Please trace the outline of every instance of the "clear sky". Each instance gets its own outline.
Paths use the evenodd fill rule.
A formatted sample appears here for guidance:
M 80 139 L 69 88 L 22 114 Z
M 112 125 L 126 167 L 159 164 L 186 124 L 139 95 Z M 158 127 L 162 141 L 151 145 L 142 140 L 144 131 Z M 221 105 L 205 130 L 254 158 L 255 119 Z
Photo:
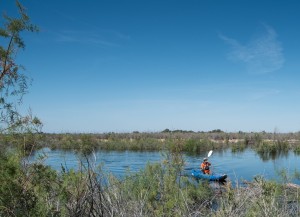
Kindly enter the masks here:
M 178 129 L 200 131 L 219 129 L 229 132 L 244 131 L 295 132 L 300 130 L 300 27 L 300 1 L 296 0 L 227 0 L 80 0 L 27 0 L 23 2 L 33 23 L 39 26 L 41 32 L 24 35 L 26 49 L 18 54 L 18 62 L 26 67 L 26 71 L 33 80 L 29 92 L 24 98 L 23 108 L 29 109 L 44 122 L 44 132 L 130 132 L 134 131 L 147 132 L 155 132 L 167 129 L 174 130 Z M 0 12 L 13 13 L 13 0 L 0 0 Z

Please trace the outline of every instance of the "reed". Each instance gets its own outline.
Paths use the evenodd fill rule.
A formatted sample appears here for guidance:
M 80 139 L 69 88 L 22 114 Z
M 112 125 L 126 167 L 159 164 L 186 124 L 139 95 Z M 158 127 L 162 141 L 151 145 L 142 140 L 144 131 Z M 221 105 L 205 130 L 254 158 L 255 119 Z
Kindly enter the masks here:
M 134 151 L 152 151 L 171 150 L 176 145 L 180 146 L 182 150 L 188 154 L 197 154 L 204 151 L 231 148 L 232 152 L 241 152 L 248 148 L 254 148 L 263 159 L 269 159 L 282 153 L 292 150 L 297 154 L 300 148 L 300 135 L 297 133 L 282 134 L 266 133 L 246 133 L 242 132 L 236 133 L 226 133 L 217 131 L 209 132 L 190 132 L 174 131 L 161 133 L 141 133 L 137 132 L 129 133 L 86 134 L 69 134 L 71 133 L 59 134 L 29 133 L 25 134 L 0 134 L 0 149 L 6 147 L 16 147 L 21 144 L 26 147 L 28 154 L 32 150 L 47 147 L 52 149 L 69 150 L 74 150 L 78 152 L 87 154 L 99 150 L 110 150 L 123 151 L 127 150 Z
M 231 216 L 299 216 L 300 212 L 300 187 L 266 180 L 258 176 L 246 185 L 238 185 L 234 188 L 228 184 L 212 188 L 207 182 L 195 182 L 188 177 L 181 175 L 184 163 L 181 150 L 178 146 L 174 146 L 171 152 L 166 152 L 164 160 L 160 163 L 149 164 L 137 173 L 128 172 L 124 178 L 118 178 L 111 174 L 103 171 L 101 166 L 95 165 L 87 158 L 87 164 L 81 163 L 78 170 L 74 171 L 63 167 L 60 172 L 54 170 L 40 162 L 29 164 L 20 160 L 15 153 L 0 153 L 0 169 L 1 173 L 0 180 L 0 216 L 7 216 L 214 216 L 218 217 Z
M 231 146 L 231 151 L 235 153 L 238 152 L 243 152 L 246 148 L 247 147 L 246 142 L 239 142 L 235 143 L 232 143 Z

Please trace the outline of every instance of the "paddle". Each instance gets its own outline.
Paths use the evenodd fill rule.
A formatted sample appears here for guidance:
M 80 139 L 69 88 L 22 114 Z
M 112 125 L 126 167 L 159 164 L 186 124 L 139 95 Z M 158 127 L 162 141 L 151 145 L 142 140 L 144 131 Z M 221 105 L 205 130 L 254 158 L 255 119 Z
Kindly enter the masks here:
M 210 150 L 208 153 L 207 159 L 208 158 L 212 155 L 213 151 L 214 150 Z
M 210 150 L 208 153 L 207 158 L 208 158 L 212 155 L 213 151 L 214 150 Z

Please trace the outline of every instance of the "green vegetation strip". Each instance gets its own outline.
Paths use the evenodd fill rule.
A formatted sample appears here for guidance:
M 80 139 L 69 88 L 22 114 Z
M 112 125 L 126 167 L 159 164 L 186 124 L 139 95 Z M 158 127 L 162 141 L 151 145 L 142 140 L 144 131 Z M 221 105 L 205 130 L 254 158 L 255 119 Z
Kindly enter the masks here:
M 82 163 L 79 171 L 69 170 L 65 168 L 58 172 L 40 163 L 30 164 L 25 163 L 20 164 L 21 160 L 16 153 L 1 153 L 0 160 L 0 216 L 221 216 L 300 216 L 300 186 L 285 183 L 281 184 L 258 177 L 245 185 L 232 188 L 229 183 L 223 186 L 215 184 L 213 189 L 207 182 L 197 182 L 181 175 L 184 162 L 179 153 L 175 152 L 170 152 L 163 163 L 157 164 L 148 164 L 145 169 L 136 174 L 128 172 L 122 180 L 102 171 L 100 167 L 89 164 L 85 166 Z

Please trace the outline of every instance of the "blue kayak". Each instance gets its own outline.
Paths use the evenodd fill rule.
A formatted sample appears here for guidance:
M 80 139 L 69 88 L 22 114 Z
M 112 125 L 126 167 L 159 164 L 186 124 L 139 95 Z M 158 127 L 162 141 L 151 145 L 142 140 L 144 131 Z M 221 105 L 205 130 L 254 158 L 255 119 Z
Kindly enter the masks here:
M 226 174 L 205 174 L 200 170 L 192 170 L 192 176 L 197 179 L 203 179 L 211 181 L 226 181 L 224 180 L 228 177 L 227 176 Z

